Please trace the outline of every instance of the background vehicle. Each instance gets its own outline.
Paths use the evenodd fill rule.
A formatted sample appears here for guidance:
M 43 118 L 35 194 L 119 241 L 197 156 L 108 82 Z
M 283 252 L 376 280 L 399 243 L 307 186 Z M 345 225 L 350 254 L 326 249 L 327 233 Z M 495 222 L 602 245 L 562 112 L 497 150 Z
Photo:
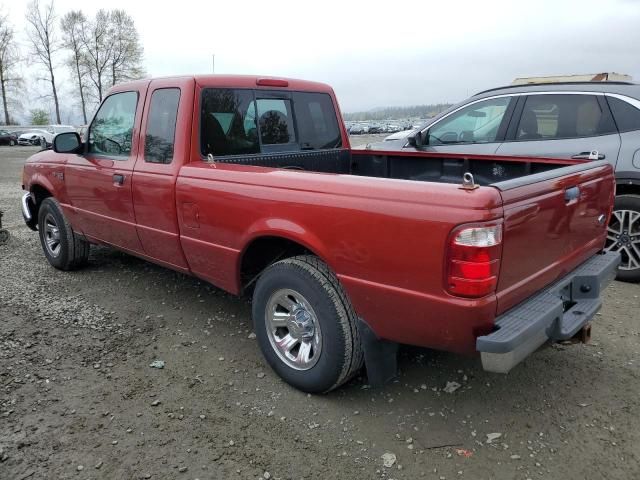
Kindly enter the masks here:
M 601 254 L 614 195 L 613 168 L 605 161 L 586 163 L 578 160 L 387 151 L 352 150 L 332 88 L 323 84 L 297 80 L 236 76 L 200 76 L 146 80 L 117 85 L 105 98 L 88 129 L 84 145 L 76 132 L 56 135 L 53 149 L 33 155 L 24 166 L 22 209 L 28 227 L 38 230 L 45 257 L 55 267 L 67 271 L 87 262 L 91 243 L 106 244 L 178 271 L 197 276 L 233 294 L 252 293 L 253 320 L 258 341 L 268 363 L 284 380 L 305 391 L 324 392 L 340 386 L 366 364 L 370 383 L 379 384 L 395 374 L 397 343 L 406 343 L 468 354 L 480 353 L 485 370 L 504 373 L 548 340 L 567 340 L 583 330 L 600 306 L 600 294 L 620 261 L 618 253 Z
M 17 144 L 18 140 L 17 136 L 13 133 L 9 132 L 6 130 L 0 130 L 0 145 L 8 145 L 12 146 Z
M 18 139 L 18 143 L 23 146 L 30 145 L 39 145 L 47 141 L 47 136 L 52 141 L 53 135 L 45 130 L 33 129 L 25 132 L 20 135 Z
M 18 143 L 22 145 L 39 145 L 44 142 L 48 148 L 51 146 L 54 137 L 59 133 L 77 131 L 73 126 L 63 125 L 52 125 L 38 129 L 32 129 L 21 134 L 18 139 Z
M 621 252 L 622 260 L 618 274 L 619 280 L 640 281 L 640 85 L 626 82 L 574 82 L 560 83 L 517 85 L 484 91 L 447 110 L 419 129 L 420 140 L 417 146 L 415 132 L 405 136 L 401 134 L 384 142 L 370 145 L 371 149 L 480 154 L 527 155 L 569 158 L 583 160 L 606 160 L 615 167 L 617 186 L 616 202 L 610 226 L 606 249 Z

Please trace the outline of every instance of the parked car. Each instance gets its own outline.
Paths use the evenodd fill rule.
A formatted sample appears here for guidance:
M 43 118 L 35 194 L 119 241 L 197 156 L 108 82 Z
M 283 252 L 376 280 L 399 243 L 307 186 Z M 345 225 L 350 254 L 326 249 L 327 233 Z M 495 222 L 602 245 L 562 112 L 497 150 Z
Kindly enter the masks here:
M 52 145 L 53 138 L 59 133 L 70 132 L 77 131 L 73 126 L 65 125 L 51 125 L 40 129 L 32 129 L 19 136 L 18 143 L 21 145 L 42 145 L 48 147 Z
M 91 244 L 108 245 L 158 264 L 203 279 L 231 293 L 252 295 L 252 314 L 257 341 L 269 365 L 286 381 L 305 392 L 325 392 L 336 388 L 358 372 L 364 361 L 371 384 L 378 385 L 395 375 L 398 342 L 462 353 L 479 353 L 486 371 L 506 372 L 548 340 L 557 341 L 588 337 L 588 324 L 599 310 L 602 288 L 613 278 L 620 259 L 618 252 L 602 253 L 614 196 L 615 181 L 612 166 L 605 161 L 583 162 L 577 160 L 449 154 L 423 152 L 351 150 L 333 90 L 328 85 L 300 80 L 215 75 L 144 80 L 117 85 L 106 96 L 89 127 L 87 143 L 75 132 L 58 134 L 51 149 L 32 156 L 24 165 L 22 209 L 27 226 L 38 230 L 44 255 L 52 266 L 66 271 L 87 263 Z
M 39 145 L 47 143 L 47 137 L 52 141 L 53 135 L 45 130 L 37 129 L 31 129 L 20 135 L 17 142 L 21 145 Z
M 0 145 L 8 145 L 13 146 L 17 144 L 18 140 L 17 136 L 13 133 L 6 130 L 0 130 Z
M 574 82 L 568 83 L 520 85 L 491 89 L 477 94 L 442 113 L 415 131 L 395 134 L 376 144 L 368 145 L 370 149 L 474 154 L 527 155 L 579 159 L 585 161 L 606 160 L 615 167 L 617 195 L 605 250 L 621 252 L 622 258 L 617 279 L 629 281 L 640 281 L 640 85 L 622 82 Z

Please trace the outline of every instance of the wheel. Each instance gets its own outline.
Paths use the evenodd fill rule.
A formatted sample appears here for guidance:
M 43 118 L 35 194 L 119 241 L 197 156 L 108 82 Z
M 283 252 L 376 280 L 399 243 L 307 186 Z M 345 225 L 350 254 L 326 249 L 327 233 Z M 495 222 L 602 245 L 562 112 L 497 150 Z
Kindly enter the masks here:
M 618 270 L 617 279 L 623 281 L 636 282 L 640 281 L 640 195 L 621 195 L 616 197 L 612 216 L 608 228 L 607 243 L 606 241 L 605 250 L 610 251 L 619 251 L 621 254 L 621 263 Z
M 10 139 L 9 144 L 10 146 L 14 146 L 16 145 L 16 141 L 12 139 Z
M 9 238 L 9 231 L 5 229 L 0 229 L 0 245 L 6 244 L 8 242 Z
M 45 255 L 50 264 L 54 267 L 61 270 L 71 270 L 82 266 L 87 263 L 90 249 L 90 243 L 75 234 L 63 214 L 58 201 L 50 197 L 44 199 L 39 209 L 38 220 L 38 227 L 41 244 Z
M 256 336 L 264 357 L 276 373 L 289 384 L 303 391 L 313 393 L 327 392 L 343 384 L 361 369 L 363 362 L 363 354 L 354 310 L 335 276 L 324 262 L 313 256 L 305 255 L 282 260 L 268 267 L 261 275 L 254 290 L 252 312 Z

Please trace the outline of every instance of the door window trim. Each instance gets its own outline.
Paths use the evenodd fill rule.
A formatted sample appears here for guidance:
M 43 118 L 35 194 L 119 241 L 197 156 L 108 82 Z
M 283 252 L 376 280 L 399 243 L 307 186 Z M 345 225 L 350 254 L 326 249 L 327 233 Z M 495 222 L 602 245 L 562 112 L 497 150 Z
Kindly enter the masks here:
M 87 128 L 86 133 L 86 140 L 83 151 L 84 157 L 89 155 L 96 158 L 105 159 L 109 159 L 114 161 L 123 162 L 129 161 L 134 156 L 133 141 L 133 137 L 135 136 L 136 122 L 138 115 L 140 96 L 140 91 L 136 90 L 125 90 L 121 91 L 117 91 L 110 94 L 105 97 L 96 111 Z M 109 98 L 122 93 L 136 93 L 136 108 L 134 112 L 134 120 L 132 140 L 132 146 L 131 150 L 127 156 L 118 157 L 89 151 L 90 140 L 90 133 L 94 122 L 100 110 Z
M 604 95 L 608 97 L 616 98 L 627 103 L 636 108 L 640 110 L 640 100 L 625 95 L 612 93 L 605 93 Z

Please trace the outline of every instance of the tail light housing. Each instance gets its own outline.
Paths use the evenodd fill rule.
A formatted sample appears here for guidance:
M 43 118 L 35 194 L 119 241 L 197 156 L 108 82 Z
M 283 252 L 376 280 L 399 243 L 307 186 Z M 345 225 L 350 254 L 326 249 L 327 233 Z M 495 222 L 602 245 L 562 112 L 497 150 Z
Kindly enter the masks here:
M 453 231 L 450 237 L 446 261 L 446 289 L 451 295 L 470 298 L 480 298 L 495 292 L 497 284 L 502 250 L 502 223 L 485 224 L 459 227 Z

